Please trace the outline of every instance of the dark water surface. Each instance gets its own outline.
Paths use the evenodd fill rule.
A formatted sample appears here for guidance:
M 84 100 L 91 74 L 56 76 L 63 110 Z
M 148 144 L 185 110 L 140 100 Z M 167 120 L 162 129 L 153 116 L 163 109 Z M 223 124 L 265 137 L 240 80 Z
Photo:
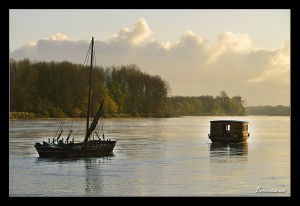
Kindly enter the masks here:
M 242 117 L 191 117 L 169 118 L 103 119 L 103 124 L 106 137 L 117 141 L 113 156 L 94 158 L 59 159 L 39 158 L 34 146 L 35 142 L 47 141 L 55 135 L 62 120 L 10 120 L 9 161 L 9 196 L 290 196 L 290 117 L 248 116 Z M 249 130 L 251 134 L 247 144 L 236 145 L 224 145 L 212 144 L 208 139 L 210 120 L 233 119 L 249 121 Z M 84 119 L 74 120 L 72 137 L 79 141 L 83 140 L 86 123 Z M 66 119 L 62 136 L 66 137 L 72 121 Z

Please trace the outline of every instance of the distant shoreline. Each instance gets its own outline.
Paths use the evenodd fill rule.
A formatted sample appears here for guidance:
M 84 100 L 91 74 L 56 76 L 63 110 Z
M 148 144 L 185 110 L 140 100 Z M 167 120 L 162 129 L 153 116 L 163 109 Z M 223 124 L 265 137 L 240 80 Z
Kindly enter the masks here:
M 78 117 L 74 118 L 70 117 L 49 117 L 39 114 L 32 113 L 28 112 L 10 112 L 10 120 L 34 120 L 53 119 L 83 119 L 87 117 Z M 167 115 L 159 117 L 158 117 L 146 115 L 142 115 L 136 116 L 138 115 L 124 114 L 104 114 L 104 118 L 165 118 L 180 117 L 178 116 Z M 262 115 L 264 114 L 257 115 L 251 114 L 247 115 L 247 114 L 243 116 L 291 116 L 289 115 Z M 216 116 L 214 115 L 201 115 L 204 116 Z M 194 115 L 197 116 L 202 116 L 200 115 Z

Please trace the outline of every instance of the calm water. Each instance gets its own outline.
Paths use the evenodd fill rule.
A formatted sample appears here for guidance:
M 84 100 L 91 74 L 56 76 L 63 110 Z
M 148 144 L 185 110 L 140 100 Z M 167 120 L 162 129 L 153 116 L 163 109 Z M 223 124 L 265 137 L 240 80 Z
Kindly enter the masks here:
M 9 169 L 9 196 L 290 196 L 290 117 L 248 116 L 241 117 L 197 117 L 122 119 L 103 119 L 105 136 L 117 141 L 113 156 L 97 158 L 59 159 L 39 158 L 34 146 L 35 142 L 46 140 L 54 137 L 60 124 L 61 120 L 16 120 L 10 121 Z M 249 120 L 249 130 L 251 134 L 248 143 L 237 146 L 233 145 L 224 146 L 211 143 L 208 139 L 210 120 L 225 119 Z M 74 121 L 73 126 L 75 140 L 83 140 L 86 121 L 83 119 Z M 65 120 L 63 137 L 66 137 L 71 124 L 71 120 Z M 273 189 L 278 192 L 262 192 Z

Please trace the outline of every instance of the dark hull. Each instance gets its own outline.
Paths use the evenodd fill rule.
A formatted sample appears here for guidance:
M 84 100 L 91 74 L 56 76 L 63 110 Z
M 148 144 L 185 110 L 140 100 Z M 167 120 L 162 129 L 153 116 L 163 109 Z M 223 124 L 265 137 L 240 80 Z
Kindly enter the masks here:
M 89 145 L 85 147 L 83 147 L 80 145 L 76 145 L 64 144 L 59 146 L 57 145 L 53 145 L 47 144 L 49 145 L 36 144 L 34 145 L 40 157 L 93 157 L 105 155 L 112 154 L 115 146 L 116 141 L 104 141 L 106 142 L 98 145 Z
M 249 137 L 242 138 L 226 137 L 209 137 L 210 140 L 214 143 L 214 142 L 227 143 L 240 143 L 247 142 L 248 138 Z

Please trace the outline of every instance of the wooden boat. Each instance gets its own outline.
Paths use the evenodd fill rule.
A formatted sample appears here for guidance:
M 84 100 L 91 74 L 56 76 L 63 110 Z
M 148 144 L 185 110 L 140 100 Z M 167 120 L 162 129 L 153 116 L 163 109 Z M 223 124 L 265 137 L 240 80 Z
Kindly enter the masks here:
M 104 114 L 103 106 L 104 100 L 102 100 L 101 104 L 91 124 L 89 126 L 90 111 L 91 81 L 93 64 L 94 60 L 93 61 L 94 49 L 94 37 L 92 37 L 89 53 L 90 51 L 91 59 L 89 75 L 89 87 L 87 111 L 86 129 L 86 133 L 83 142 L 74 142 L 74 137 L 73 140 L 69 141 L 72 131 L 71 129 L 64 143 L 62 136 L 61 135 L 63 130 L 60 128 L 61 130 L 57 137 L 55 137 L 50 143 L 50 139 L 48 139 L 48 142 L 44 141 L 42 143 L 36 142 L 34 146 L 36 149 L 40 157 L 77 157 L 98 156 L 112 154 L 116 143 L 116 141 L 104 138 L 104 132 L 103 134 L 103 138 L 101 139 L 95 129 L 98 123 L 99 118 Z M 96 140 L 91 140 L 90 138 L 94 131 L 98 139 Z
M 213 142 L 220 142 L 225 143 L 230 142 L 237 143 L 246 142 L 250 136 L 250 133 L 248 133 L 248 126 L 249 122 L 245 121 L 233 120 L 213 120 L 215 121 L 210 121 L 210 134 L 208 134 L 209 139 Z

